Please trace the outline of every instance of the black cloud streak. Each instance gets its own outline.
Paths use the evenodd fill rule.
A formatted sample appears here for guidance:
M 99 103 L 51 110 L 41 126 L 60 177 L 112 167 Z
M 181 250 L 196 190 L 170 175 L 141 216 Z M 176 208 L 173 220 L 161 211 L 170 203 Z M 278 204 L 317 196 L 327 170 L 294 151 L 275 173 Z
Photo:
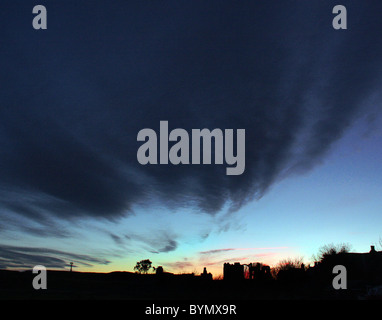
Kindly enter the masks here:
M 84 266 L 91 266 L 94 264 L 107 264 L 111 262 L 107 260 L 86 255 L 70 253 L 58 250 L 42 248 L 24 247 L 10 246 L 2 245 L 0 248 L 0 269 L 13 268 L 23 268 L 27 269 L 32 268 L 37 265 L 43 265 L 48 268 L 58 268 L 63 269 L 71 262 Z
M 337 31 L 331 27 L 333 1 L 266 1 L 225 1 L 113 2 L 89 1 L 59 3 L 48 0 L 49 24 L 47 32 L 36 32 L 23 17 L 30 16 L 31 5 L 7 4 L 3 11 L 1 58 L 0 159 L 1 189 L 11 193 L 1 199 L 1 214 L 15 213 L 37 220 L 44 220 L 48 215 L 67 219 L 86 216 L 112 219 L 129 213 L 135 204 L 150 204 L 158 199 L 172 207 L 192 205 L 204 212 L 215 214 L 228 202 L 234 211 L 249 200 L 261 197 L 277 179 L 291 173 L 304 171 L 314 166 L 355 119 L 366 113 L 361 104 L 380 86 L 382 51 L 380 36 L 382 21 L 374 12 L 381 12 L 382 3 L 374 1 L 344 2 L 348 9 L 349 30 Z M 140 166 L 136 159 L 138 130 L 145 128 L 159 129 L 159 120 L 168 120 L 171 128 L 246 128 L 246 170 L 242 176 L 225 176 L 225 166 L 204 165 L 176 166 Z M 177 246 L 169 242 L 162 250 L 169 251 Z M 21 201 L 19 190 L 33 200 Z

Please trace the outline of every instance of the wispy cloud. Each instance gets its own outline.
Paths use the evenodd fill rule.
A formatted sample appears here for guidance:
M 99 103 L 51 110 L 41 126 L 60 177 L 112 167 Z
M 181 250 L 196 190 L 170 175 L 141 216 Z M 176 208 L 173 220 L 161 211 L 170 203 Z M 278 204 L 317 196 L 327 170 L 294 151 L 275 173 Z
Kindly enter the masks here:
M 214 254 L 219 253 L 235 250 L 236 250 L 238 249 L 230 248 L 226 248 L 222 249 L 214 249 L 206 251 L 200 251 L 199 254 L 206 255 Z
M 190 271 L 190 269 L 194 268 L 195 266 L 196 265 L 192 262 L 188 261 L 177 261 L 173 262 L 167 262 L 163 265 L 166 267 L 170 269 L 170 270 L 174 270 L 176 272 L 185 270 Z
M 258 259 L 263 260 L 264 258 L 268 258 L 277 255 L 277 253 L 275 252 L 267 252 L 263 253 L 253 254 L 243 256 L 229 257 L 228 257 L 224 259 L 220 259 L 218 260 L 209 258 L 198 262 L 200 263 L 198 264 L 202 264 L 205 266 L 215 266 L 222 267 L 224 263 L 243 262 L 250 263 L 257 262 L 260 260 Z
M 203 255 L 207 255 L 218 254 L 223 253 L 229 251 L 250 250 L 274 250 L 285 249 L 289 247 L 281 246 L 279 247 L 263 247 L 245 248 L 229 248 L 215 249 L 204 251 L 200 251 L 199 254 Z
M 177 249 L 178 245 L 177 237 L 174 233 L 169 230 L 156 230 L 151 232 L 133 233 L 126 234 L 122 235 L 118 235 L 114 233 L 108 232 L 109 235 L 117 245 L 126 245 L 134 242 L 142 247 L 143 249 L 155 254 L 160 253 L 164 253 L 173 251 Z

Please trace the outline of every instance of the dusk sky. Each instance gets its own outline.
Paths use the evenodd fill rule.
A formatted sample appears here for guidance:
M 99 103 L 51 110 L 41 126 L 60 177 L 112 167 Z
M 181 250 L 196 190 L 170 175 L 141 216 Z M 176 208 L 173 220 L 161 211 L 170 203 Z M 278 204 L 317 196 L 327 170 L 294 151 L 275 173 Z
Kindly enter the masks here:
M 307 265 L 322 245 L 348 243 L 355 252 L 369 252 L 371 244 L 381 251 L 382 228 L 382 39 L 382 1 L 350 1 L 205 1 L 121 1 L 49 1 L 3 0 L 0 12 L 0 269 L 23 269 L 42 264 L 50 269 L 68 269 L 69 262 L 74 262 L 75 270 L 97 272 L 132 271 L 137 261 L 148 259 L 168 272 L 202 272 L 204 267 L 215 276 L 222 272 L 224 262 L 261 262 L 272 266 L 282 259 L 301 257 Z M 169 131 L 181 127 L 191 134 L 191 129 L 245 129 L 245 171 L 240 175 L 226 175 L 227 164 L 139 164 L 136 153 L 143 142 L 136 141 L 138 132 L 147 127 L 159 133 L 160 121 L 168 121 Z M 347 8 L 347 29 L 334 30 L 332 8 L 339 3 Z M 32 25 L 34 5 L 43 4 L 47 10 L 47 29 L 35 30 Z

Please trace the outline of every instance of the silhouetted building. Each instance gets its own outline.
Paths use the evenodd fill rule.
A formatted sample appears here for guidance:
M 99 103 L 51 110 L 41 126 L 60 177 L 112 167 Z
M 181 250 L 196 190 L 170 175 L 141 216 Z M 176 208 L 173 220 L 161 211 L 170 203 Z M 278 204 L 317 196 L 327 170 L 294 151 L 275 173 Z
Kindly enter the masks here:
M 348 281 L 369 283 L 369 284 L 382 282 L 382 251 L 376 251 L 374 246 L 371 246 L 370 251 L 365 253 L 359 253 L 347 252 L 335 254 L 326 258 L 322 261 L 315 264 L 314 268 L 311 268 L 310 273 L 314 276 L 331 278 L 333 277 L 332 270 L 335 265 L 341 265 L 345 266 L 347 273 Z
M 349 278 L 369 280 L 371 281 L 378 280 L 382 280 L 382 252 L 376 251 L 374 246 L 371 246 L 370 252 L 366 253 L 346 253 L 343 258 L 343 266 L 347 267 Z
M 202 274 L 201 272 L 201 275 L 200 275 L 203 280 L 212 280 L 212 275 L 211 273 L 207 273 L 207 270 L 205 266 Z
M 233 263 L 235 264 L 225 263 L 224 262 L 223 270 L 224 280 L 228 280 L 232 281 L 243 280 L 244 278 L 244 265 L 242 265 L 238 262 Z
M 159 275 L 163 274 L 163 267 L 162 266 L 158 266 L 156 269 L 156 274 Z

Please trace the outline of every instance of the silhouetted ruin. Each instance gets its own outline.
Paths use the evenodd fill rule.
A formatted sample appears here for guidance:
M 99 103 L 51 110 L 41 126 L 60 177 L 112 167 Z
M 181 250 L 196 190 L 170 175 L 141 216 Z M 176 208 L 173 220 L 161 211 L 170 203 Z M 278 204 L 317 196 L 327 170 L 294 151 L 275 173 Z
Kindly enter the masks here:
M 242 265 L 238 262 L 233 263 L 235 264 L 225 263 L 224 264 L 223 270 L 224 280 L 233 281 L 239 281 L 244 280 L 244 265 Z
M 270 280 L 272 277 L 271 273 L 271 269 L 269 266 L 259 263 L 241 264 L 238 262 L 233 263 L 235 264 L 225 263 L 223 267 L 224 280 L 233 281 L 239 281 L 247 279 L 248 280 L 254 280 L 259 281 Z
M 260 263 L 250 263 L 252 264 L 247 265 L 247 274 L 246 278 L 251 280 L 264 281 L 271 280 L 272 276 L 271 274 L 271 270 L 270 266 L 264 265 Z

